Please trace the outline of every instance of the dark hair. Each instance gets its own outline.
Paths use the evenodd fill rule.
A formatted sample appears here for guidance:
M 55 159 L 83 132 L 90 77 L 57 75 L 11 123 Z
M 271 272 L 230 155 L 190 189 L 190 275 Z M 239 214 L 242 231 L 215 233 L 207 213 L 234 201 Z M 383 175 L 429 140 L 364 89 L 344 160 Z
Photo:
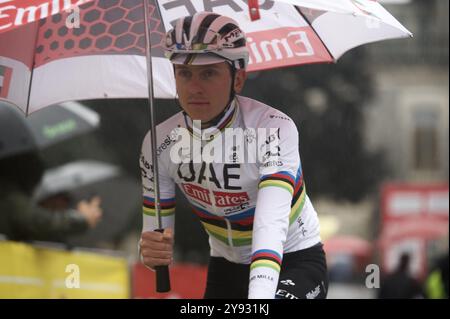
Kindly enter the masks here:
M 6 158 L 0 160 L 0 178 L 8 183 L 17 187 L 28 195 L 31 195 L 34 189 L 40 181 L 44 171 L 44 163 L 38 152 L 28 152 L 27 153 L 23 153 Z

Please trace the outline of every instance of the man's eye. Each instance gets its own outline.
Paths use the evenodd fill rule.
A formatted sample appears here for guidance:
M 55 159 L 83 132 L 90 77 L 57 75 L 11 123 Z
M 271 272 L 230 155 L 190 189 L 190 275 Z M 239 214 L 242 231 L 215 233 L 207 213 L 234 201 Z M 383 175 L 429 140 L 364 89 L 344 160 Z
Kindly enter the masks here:
M 184 78 L 189 78 L 191 74 L 190 73 L 189 71 L 185 70 L 180 70 L 177 72 L 177 76 Z
M 217 72 L 215 70 L 211 69 L 207 70 L 206 69 L 203 73 L 202 71 L 202 76 L 205 78 L 209 78 L 214 76 Z

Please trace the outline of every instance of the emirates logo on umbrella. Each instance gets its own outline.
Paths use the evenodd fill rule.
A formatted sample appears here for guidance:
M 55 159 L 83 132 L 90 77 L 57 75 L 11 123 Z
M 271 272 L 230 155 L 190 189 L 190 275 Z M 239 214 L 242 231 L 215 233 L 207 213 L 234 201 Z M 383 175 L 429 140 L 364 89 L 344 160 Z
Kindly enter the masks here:
M 2 65 L 0 65 L 0 98 L 7 98 L 12 74 L 12 68 L 7 67 Z

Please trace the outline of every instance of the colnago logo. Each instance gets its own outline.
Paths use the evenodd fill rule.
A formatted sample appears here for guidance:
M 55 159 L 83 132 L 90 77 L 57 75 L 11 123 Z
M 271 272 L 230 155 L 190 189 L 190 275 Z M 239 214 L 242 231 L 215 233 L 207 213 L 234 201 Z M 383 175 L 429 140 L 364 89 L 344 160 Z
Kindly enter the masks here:
M 18 26 L 38 20 L 73 8 L 93 0 L 51 0 L 43 1 L 21 0 L 0 0 L 0 32 L 6 31 Z

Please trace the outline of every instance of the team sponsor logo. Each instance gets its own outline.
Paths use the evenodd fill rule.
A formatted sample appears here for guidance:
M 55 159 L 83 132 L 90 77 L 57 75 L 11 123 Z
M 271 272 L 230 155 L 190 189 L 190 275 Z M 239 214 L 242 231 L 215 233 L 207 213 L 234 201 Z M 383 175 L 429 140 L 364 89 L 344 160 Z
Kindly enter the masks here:
M 240 212 L 248 208 L 250 204 L 249 202 L 245 202 L 237 206 L 225 209 L 224 210 L 224 214 L 226 215 L 230 215 L 234 213 Z
M 149 162 L 148 162 L 145 157 L 141 152 L 140 161 L 140 165 L 142 181 L 142 186 L 145 191 L 149 192 L 154 193 L 154 184 L 153 165 Z
M 267 280 L 272 282 L 274 281 L 274 277 L 269 275 L 263 274 L 257 274 L 259 275 L 255 275 L 250 278 L 250 282 L 254 280 L 259 279 Z
M 321 290 L 320 285 L 319 285 L 312 290 L 306 294 L 306 299 L 316 299 L 319 294 L 320 294 Z
M 194 199 L 210 205 L 212 204 L 210 197 L 209 191 L 206 189 L 199 186 L 194 185 L 190 184 L 184 184 L 183 182 L 182 187 L 186 195 Z
M 262 161 L 264 162 L 264 166 L 281 166 L 282 162 L 278 160 L 281 156 L 281 147 L 279 146 L 280 136 L 280 129 L 278 128 L 275 132 L 269 135 L 265 142 L 265 143 L 260 146 L 260 151 L 266 150 L 266 151 L 262 157 Z
M 283 166 L 283 162 L 281 161 L 268 161 L 263 164 L 263 167 L 272 167 L 274 166 L 279 167 Z
M 291 286 L 295 286 L 295 284 L 291 279 L 288 279 L 280 281 L 280 283 L 284 284 L 285 285 Z
M 186 195 L 196 200 L 209 205 L 213 204 L 218 207 L 244 207 L 248 206 L 249 198 L 248 194 L 245 192 L 239 192 L 231 193 L 225 192 L 213 191 L 211 197 L 211 192 L 207 189 L 199 186 L 190 184 L 182 183 L 182 187 Z
M 156 150 L 156 153 L 158 156 L 172 144 L 172 143 L 176 141 L 172 135 L 167 135 L 163 142 L 160 144 Z
M 233 30 L 223 37 L 226 42 L 233 43 L 238 40 L 244 37 L 244 36 L 241 30 L 239 29 L 235 29 Z M 229 47 L 234 47 L 234 45 L 230 43 Z M 223 44 L 226 45 L 226 43 Z
M 218 192 L 214 191 L 213 193 L 215 198 L 216 206 L 219 207 L 227 207 L 239 205 L 249 201 L 249 197 L 247 193 L 245 192 L 234 193 Z
M 304 226 L 304 223 L 301 217 L 300 216 L 297 220 L 297 222 L 299 226 L 298 226 L 300 229 L 301 235 L 304 237 L 307 232 L 307 231 Z
M 276 293 L 277 298 L 278 297 L 282 297 L 279 299 L 298 299 L 300 298 L 287 291 L 283 289 L 278 289 Z
M 145 180 L 149 180 L 147 181 L 153 182 L 153 165 L 149 162 L 148 162 L 143 154 L 141 154 L 140 159 L 141 177 Z
M 291 121 L 291 120 L 290 118 L 278 115 L 271 115 L 268 117 L 273 118 L 287 120 L 287 121 Z

